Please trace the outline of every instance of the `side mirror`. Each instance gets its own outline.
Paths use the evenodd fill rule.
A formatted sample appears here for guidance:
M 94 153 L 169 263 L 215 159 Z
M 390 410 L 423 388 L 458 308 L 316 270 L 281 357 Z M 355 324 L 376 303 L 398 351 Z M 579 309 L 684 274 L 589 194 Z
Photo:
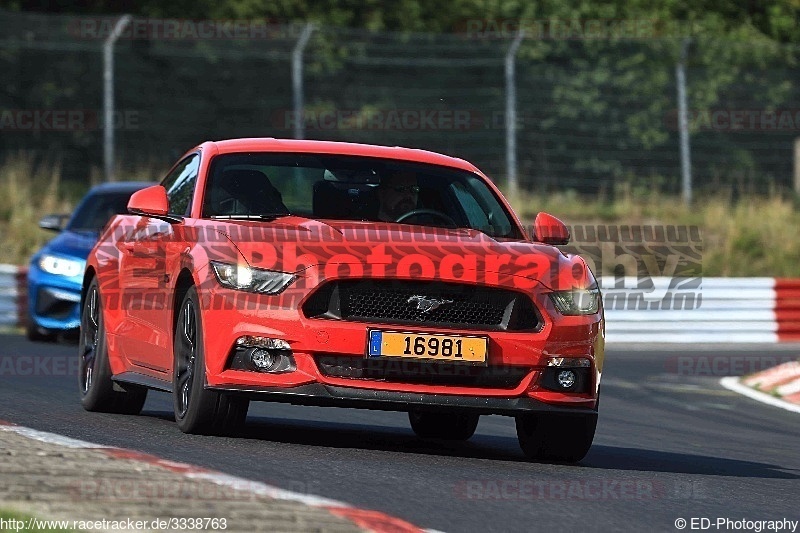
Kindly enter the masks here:
M 541 212 L 537 214 L 534 223 L 534 232 L 533 239 L 539 242 L 551 245 L 563 245 L 568 244 L 570 237 L 569 229 L 561 220 L 545 212 Z
M 69 219 L 70 215 L 66 214 L 48 214 L 42 218 L 39 222 L 39 227 L 46 230 L 58 232 L 62 231 L 66 222 Z
M 165 188 L 160 185 L 155 185 L 139 190 L 132 194 L 127 205 L 128 212 L 132 214 L 139 215 L 157 217 L 162 217 L 166 216 L 169 208 L 169 204 Z

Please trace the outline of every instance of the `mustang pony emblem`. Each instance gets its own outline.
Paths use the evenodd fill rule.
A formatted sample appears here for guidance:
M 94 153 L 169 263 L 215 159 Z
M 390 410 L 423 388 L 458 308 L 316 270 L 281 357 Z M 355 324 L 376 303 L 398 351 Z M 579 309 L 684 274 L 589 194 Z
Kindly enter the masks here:
M 453 300 L 445 300 L 429 299 L 422 295 L 413 295 L 407 301 L 407 303 L 416 303 L 416 309 L 423 313 L 427 313 L 440 307 L 441 305 L 453 303 Z

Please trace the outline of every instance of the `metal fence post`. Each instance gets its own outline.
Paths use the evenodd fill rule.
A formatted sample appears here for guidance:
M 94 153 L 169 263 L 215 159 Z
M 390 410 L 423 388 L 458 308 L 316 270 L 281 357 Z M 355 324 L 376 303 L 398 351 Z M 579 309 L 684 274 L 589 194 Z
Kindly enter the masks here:
M 688 205 L 692 200 L 692 180 L 691 161 L 690 142 L 688 126 L 688 112 L 685 69 L 688 55 L 688 50 L 691 40 L 687 38 L 682 40 L 681 45 L 680 57 L 676 67 L 676 76 L 678 107 L 678 121 L 680 145 L 681 172 L 682 178 L 682 195 L 684 203 Z
M 795 193 L 800 196 L 800 138 L 796 138 L 794 144 L 794 173 L 793 177 L 794 189 Z
M 304 128 L 303 111 L 304 105 L 303 72 L 303 53 L 314 29 L 313 23 L 307 23 L 304 28 L 292 52 L 292 75 L 293 97 L 294 139 L 304 139 Z
M 516 94 L 516 74 L 515 63 L 516 55 L 524 35 L 524 31 L 519 29 L 505 56 L 505 75 L 506 97 L 505 123 L 506 139 L 506 164 L 508 184 L 508 192 L 510 197 L 515 197 L 518 191 L 516 135 L 517 119 L 516 107 L 517 103 Z
M 104 103 L 104 175 L 106 181 L 114 181 L 114 175 L 114 103 L 114 45 L 131 19 L 131 15 L 124 15 L 118 20 L 110 34 L 103 44 L 103 63 Z

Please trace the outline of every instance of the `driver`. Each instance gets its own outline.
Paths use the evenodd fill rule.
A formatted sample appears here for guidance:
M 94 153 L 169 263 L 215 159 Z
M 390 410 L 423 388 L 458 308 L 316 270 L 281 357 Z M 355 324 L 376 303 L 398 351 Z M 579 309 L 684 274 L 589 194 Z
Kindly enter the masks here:
M 406 171 L 397 171 L 384 178 L 377 189 L 379 204 L 378 219 L 382 221 L 393 222 L 405 214 L 417 208 L 418 196 L 420 188 L 417 183 L 416 175 L 412 172 Z

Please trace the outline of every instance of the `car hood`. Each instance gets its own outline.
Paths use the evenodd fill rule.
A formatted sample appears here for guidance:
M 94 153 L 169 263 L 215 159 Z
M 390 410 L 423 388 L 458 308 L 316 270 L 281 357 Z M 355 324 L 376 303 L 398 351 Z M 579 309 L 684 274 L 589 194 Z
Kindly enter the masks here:
M 324 278 L 339 276 L 366 277 L 392 277 L 443 280 L 504 285 L 512 284 L 524 289 L 539 283 L 553 290 L 592 286 L 595 279 L 580 257 L 563 253 L 555 247 L 527 241 L 495 239 L 478 230 L 438 228 L 394 223 L 321 221 L 292 216 L 271 222 L 247 221 L 208 221 L 216 232 L 224 234 L 235 246 L 250 266 L 305 275 L 312 271 Z M 530 282 L 520 284 L 520 278 Z
M 41 253 L 50 253 L 65 257 L 81 260 L 85 260 L 96 242 L 99 234 L 92 232 L 76 232 L 65 230 L 46 244 L 42 249 Z

